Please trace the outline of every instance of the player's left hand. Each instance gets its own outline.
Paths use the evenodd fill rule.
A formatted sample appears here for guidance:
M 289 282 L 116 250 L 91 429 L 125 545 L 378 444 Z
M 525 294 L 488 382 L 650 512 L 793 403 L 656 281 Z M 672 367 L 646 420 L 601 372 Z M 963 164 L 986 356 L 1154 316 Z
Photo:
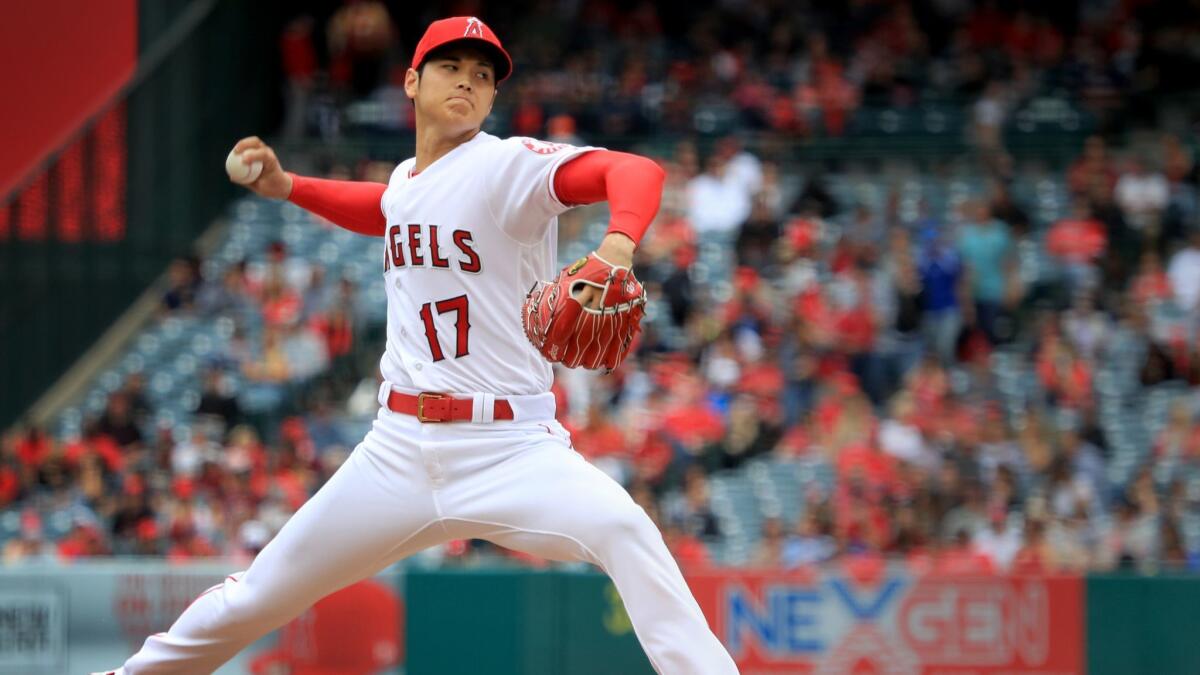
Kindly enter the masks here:
M 618 233 L 607 234 L 595 254 L 596 255 L 614 266 L 632 268 L 633 255 L 636 245 L 628 236 Z M 576 293 L 575 297 L 582 306 L 593 309 L 599 308 L 603 293 L 601 289 L 591 286 L 586 286 Z
M 522 307 L 522 326 L 531 343 L 549 362 L 610 372 L 619 366 L 631 349 L 645 312 L 646 294 L 631 269 L 633 242 L 623 235 L 609 235 L 597 252 L 575 262 L 563 269 L 554 281 L 534 284 Z M 605 255 L 619 259 L 622 265 L 608 259 Z

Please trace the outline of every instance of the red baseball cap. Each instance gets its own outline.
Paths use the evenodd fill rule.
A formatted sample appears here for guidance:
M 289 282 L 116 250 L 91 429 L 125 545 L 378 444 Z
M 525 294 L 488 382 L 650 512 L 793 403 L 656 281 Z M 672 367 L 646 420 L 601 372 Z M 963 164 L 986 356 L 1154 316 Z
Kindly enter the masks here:
M 431 23 L 416 47 L 411 65 L 414 70 L 418 69 L 431 51 L 453 42 L 466 41 L 481 43 L 484 48 L 498 56 L 493 62 L 497 84 L 508 78 L 513 69 L 512 60 L 493 31 L 477 17 L 451 17 Z

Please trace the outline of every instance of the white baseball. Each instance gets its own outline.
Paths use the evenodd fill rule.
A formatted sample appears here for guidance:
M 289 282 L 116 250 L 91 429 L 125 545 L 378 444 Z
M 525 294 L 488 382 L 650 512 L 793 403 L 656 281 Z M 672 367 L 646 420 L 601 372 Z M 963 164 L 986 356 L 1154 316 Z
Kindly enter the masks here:
M 263 165 L 261 161 L 255 161 L 249 164 L 243 161 L 239 153 L 231 150 L 225 161 L 225 168 L 227 173 L 233 182 L 243 185 L 253 183 L 261 174 L 263 169 Z

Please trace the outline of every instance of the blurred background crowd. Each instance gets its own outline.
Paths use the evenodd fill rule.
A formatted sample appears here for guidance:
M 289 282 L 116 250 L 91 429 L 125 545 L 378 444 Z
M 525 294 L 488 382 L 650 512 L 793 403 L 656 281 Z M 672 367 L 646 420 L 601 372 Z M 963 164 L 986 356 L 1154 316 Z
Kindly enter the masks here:
M 576 450 L 621 482 L 658 523 L 681 564 L 787 568 L 833 560 L 904 559 L 916 567 L 948 572 L 1200 569 L 1200 351 L 1200 236 L 1195 99 L 1186 98 L 1200 54 L 1200 12 L 1194 3 L 1123 0 L 1071 3 L 881 2 L 556 3 L 543 1 L 507 8 L 457 2 L 440 14 L 479 14 L 502 36 L 518 64 L 488 126 L 494 132 L 589 144 L 627 144 L 656 158 L 669 172 L 662 210 L 638 252 L 636 272 L 651 292 L 651 313 L 634 357 L 612 376 L 560 370 L 555 390 Z M 384 312 L 376 242 L 344 232 L 288 206 L 247 199 L 235 205 L 221 243 L 170 265 L 157 314 L 88 393 L 47 428 L 18 424 L 0 438 L 0 536 L 5 560 L 117 555 L 252 556 L 345 459 L 375 414 Z M 373 144 L 412 125 L 399 85 L 422 22 L 380 2 L 349 2 L 295 18 L 278 38 L 289 108 L 279 138 L 299 142 L 292 157 L 327 176 L 385 181 L 393 165 L 371 151 L 354 161 L 313 149 L 312 141 Z M 941 162 L 795 157 L 796 139 L 884 133 L 908 118 L 931 137 L 961 133 L 970 152 Z M 1048 95 L 1070 110 L 1053 118 L 1072 139 L 1051 159 L 1015 153 L 1013 135 L 1041 124 Z M 570 212 L 562 221 L 563 261 L 587 252 L 605 228 L 602 206 Z M 456 542 L 428 555 L 463 562 L 506 553 L 478 542 Z

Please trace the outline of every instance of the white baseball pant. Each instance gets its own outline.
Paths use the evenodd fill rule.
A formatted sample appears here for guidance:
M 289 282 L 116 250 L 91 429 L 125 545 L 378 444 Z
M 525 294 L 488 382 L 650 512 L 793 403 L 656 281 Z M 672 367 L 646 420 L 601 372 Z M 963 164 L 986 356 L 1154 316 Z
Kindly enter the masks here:
M 656 672 L 669 675 L 724 675 L 737 672 L 735 664 L 712 632 L 652 521 L 623 488 L 572 450 L 567 432 L 555 421 L 553 396 L 507 397 L 516 412 L 514 421 L 484 423 L 463 422 L 429 424 L 382 408 L 372 428 L 339 470 L 289 521 L 243 573 L 236 574 L 199 597 L 166 632 L 150 636 L 125 665 L 126 675 L 207 675 L 257 639 L 288 622 L 325 595 L 356 582 L 421 549 L 457 539 L 477 538 L 549 559 L 595 563 L 610 576 L 622 598 L 636 634 Z M 476 395 L 475 420 L 483 422 L 482 402 L 491 396 Z

